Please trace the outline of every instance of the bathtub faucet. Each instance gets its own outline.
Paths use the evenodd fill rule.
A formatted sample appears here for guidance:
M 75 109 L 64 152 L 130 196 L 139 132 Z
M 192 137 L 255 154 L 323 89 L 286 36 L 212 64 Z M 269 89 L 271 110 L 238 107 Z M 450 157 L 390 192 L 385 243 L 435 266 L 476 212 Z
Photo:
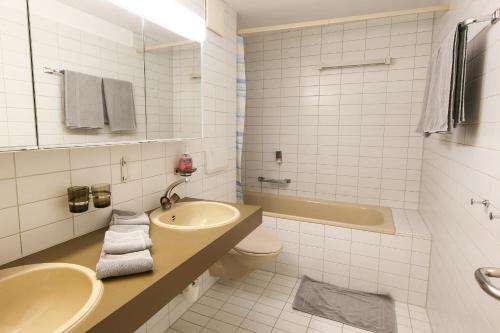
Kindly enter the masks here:
M 162 208 L 167 210 L 171 208 L 180 198 L 176 193 L 172 194 L 172 190 L 179 185 L 185 183 L 189 182 L 189 177 L 185 177 L 182 179 L 180 179 L 170 184 L 167 188 L 165 194 L 161 197 L 160 201 L 161 205 Z

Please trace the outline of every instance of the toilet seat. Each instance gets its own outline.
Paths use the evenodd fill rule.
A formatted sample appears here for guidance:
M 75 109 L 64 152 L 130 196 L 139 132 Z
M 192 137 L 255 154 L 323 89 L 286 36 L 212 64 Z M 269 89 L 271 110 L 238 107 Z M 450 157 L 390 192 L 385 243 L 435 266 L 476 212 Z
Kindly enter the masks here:
M 280 252 L 282 248 L 282 242 L 274 235 L 268 232 L 261 229 L 262 228 L 257 228 L 244 239 L 239 243 L 235 246 L 234 250 L 242 254 L 251 255 L 262 255 L 260 256 L 269 255 L 273 255 Z

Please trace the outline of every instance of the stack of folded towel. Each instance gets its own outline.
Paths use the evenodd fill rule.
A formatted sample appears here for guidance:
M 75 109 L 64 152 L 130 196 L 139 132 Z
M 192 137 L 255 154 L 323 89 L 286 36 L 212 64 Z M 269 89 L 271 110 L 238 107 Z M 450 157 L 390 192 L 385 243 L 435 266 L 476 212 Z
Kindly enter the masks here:
M 153 260 L 151 256 L 150 251 L 152 244 L 149 234 L 149 217 L 144 213 L 137 214 L 133 212 L 114 210 L 112 216 L 109 229 L 105 234 L 104 242 L 100 258 L 96 268 L 96 275 L 99 280 L 107 277 L 127 275 L 150 271 L 153 269 Z

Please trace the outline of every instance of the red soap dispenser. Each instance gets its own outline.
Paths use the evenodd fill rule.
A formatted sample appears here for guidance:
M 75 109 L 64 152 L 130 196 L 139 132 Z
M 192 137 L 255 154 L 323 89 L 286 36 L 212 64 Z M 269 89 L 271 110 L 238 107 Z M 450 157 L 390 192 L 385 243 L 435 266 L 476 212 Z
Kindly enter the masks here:
M 188 173 L 192 172 L 193 168 L 193 163 L 192 158 L 189 153 L 190 152 L 186 152 L 179 158 L 178 165 L 178 171 L 181 173 Z

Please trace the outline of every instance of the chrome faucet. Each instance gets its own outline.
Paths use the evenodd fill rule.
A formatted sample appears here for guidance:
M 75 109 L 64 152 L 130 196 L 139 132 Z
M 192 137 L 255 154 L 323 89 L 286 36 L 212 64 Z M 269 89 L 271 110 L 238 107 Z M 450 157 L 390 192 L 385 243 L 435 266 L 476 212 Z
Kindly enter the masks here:
M 167 188 L 165 194 L 161 197 L 160 201 L 161 205 L 162 208 L 167 210 L 171 208 L 180 198 L 176 193 L 173 194 L 171 193 L 174 188 L 181 184 L 189 182 L 189 177 L 185 177 L 182 179 L 180 179 L 170 184 Z

